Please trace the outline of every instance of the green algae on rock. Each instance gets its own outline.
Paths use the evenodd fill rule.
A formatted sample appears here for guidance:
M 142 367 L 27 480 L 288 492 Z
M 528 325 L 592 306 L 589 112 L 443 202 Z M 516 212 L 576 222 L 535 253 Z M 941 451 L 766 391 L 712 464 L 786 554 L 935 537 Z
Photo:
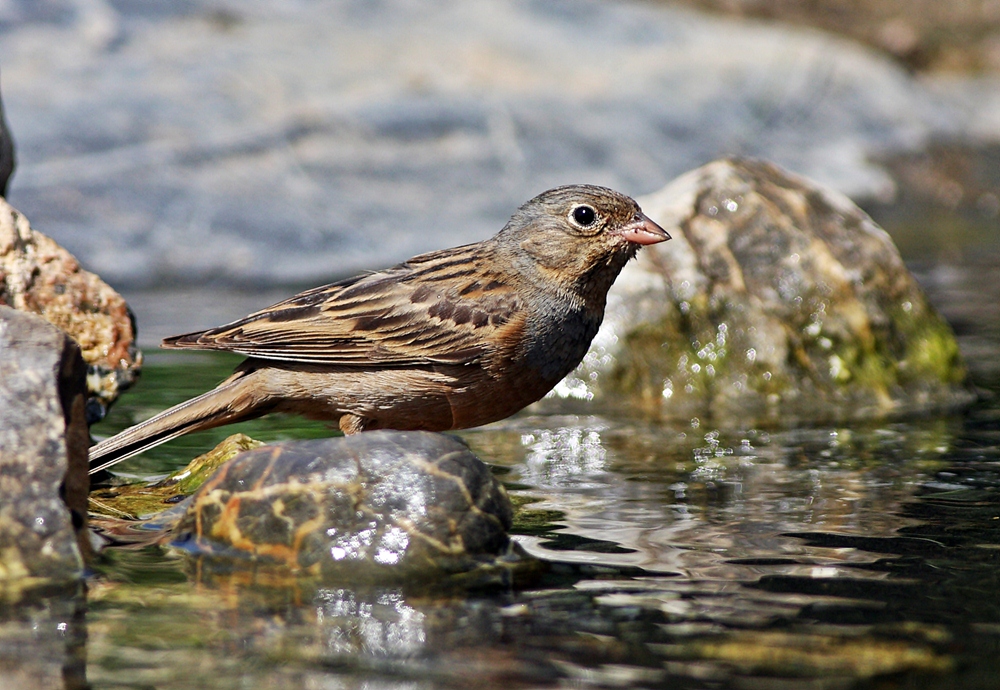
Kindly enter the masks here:
M 513 510 L 503 487 L 462 441 L 446 435 L 423 432 L 376 431 L 349 437 L 281 443 L 245 451 L 219 469 L 185 504 L 176 507 L 184 513 L 170 531 L 170 544 L 192 553 L 208 567 L 237 568 L 244 563 L 281 573 L 368 582 L 437 580 L 446 577 L 505 579 L 504 572 L 524 558 L 508 536 Z
M 510 515 L 509 502 L 486 468 L 468 462 L 475 457 L 459 441 L 439 435 L 379 432 L 348 438 L 277 444 L 241 456 L 216 473 L 192 498 L 192 503 L 175 531 L 175 542 L 189 541 L 196 550 L 230 554 L 287 566 L 294 570 L 367 564 L 373 566 L 402 566 L 404 562 L 455 556 L 462 560 L 470 553 L 466 546 L 495 549 L 506 544 Z
M 154 484 L 102 487 L 91 494 L 92 519 L 102 536 L 118 546 L 169 545 L 190 556 L 198 580 L 248 576 L 255 581 L 289 582 L 315 578 L 373 584 L 397 583 L 472 586 L 502 584 L 537 567 L 509 537 L 513 510 L 506 492 L 487 467 L 458 438 L 426 432 L 375 431 L 350 437 L 295 441 L 266 445 L 237 433 L 178 472 Z
M 605 322 L 581 368 L 556 389 L 561 395 L 600 399 L 623 398 L 659 418 L 682 420 L 698 419 L 715 425 L 780 424 L 892 417 L 949 409 L 966 404 L 973 398 L 965 384 L 965 370 L 951 328 L 930 305 L 887 234 L 843 195 L 792 175 L 768 163 L 727 158 L 681 176 L 663 190 L 640 201 L 647 214 L 674 235 L 670 243 L 645 249 L 622 273 L 611 292 Z
M 128 520 L 140 520 L 164 511 L 193 493 L 217 470 L 225 463 L 243 451 L 259 447 L 265 444 L 238 432 L 228 437 L 211 450 L 193 459 L 187 466 L 152 484 L 131 483 L 98 488 L 90 493 L 89 500 L 89 509 L 92 513 L 103 517 Z
M 714 636 L 679 645 L 658 645 L 656 650 L 669 657 L 701 661 L 710 660 L 735 671 L 773 679 L 795 677 L 813 677 L 863 679 L 914 670 L 936 673 L 951 671 L 955 663 L 953 658 L 939 651 L 915 634 L 926 631 L 930 635 L 944 635 L 942 630 L 924 625 L 924 629 L 876 631 L 894 633 L 897 639 L 887 639 L 871 634 L 839 635 L 832 631 L 813 633 L 798 631 L 738 631 L 731 634 Z M 903 631 L 918 640 L 901 639 Z

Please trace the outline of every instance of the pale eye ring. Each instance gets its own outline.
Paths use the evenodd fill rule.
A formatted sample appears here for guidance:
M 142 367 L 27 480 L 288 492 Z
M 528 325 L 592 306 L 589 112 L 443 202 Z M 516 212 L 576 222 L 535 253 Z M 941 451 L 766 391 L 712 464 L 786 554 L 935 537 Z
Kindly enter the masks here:
M 571 213 L 571 217 L 575 223 L 582 227 L 590 227 L 596 222 L 597 214 L 594 208 L 588 205 L 579 205 L 572 209 Z

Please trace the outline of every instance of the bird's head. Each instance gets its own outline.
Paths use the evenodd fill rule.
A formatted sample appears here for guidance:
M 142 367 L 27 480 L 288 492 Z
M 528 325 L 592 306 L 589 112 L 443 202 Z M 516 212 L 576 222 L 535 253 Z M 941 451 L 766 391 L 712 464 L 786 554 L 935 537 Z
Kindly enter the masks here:
M 606 292 L 624 265 L 641 246 L 658 243 L 670 239 L 669 234 L 645 215 L 633 199 L 608 188 L 586 185 L 571 185 L 548 190 L 525 203 L 513 216 L 496 238 L 501 244 L 521 255 L 522 261 L 532 262 L 549 280 L 554 280 L 563 287 L 588 292 Z

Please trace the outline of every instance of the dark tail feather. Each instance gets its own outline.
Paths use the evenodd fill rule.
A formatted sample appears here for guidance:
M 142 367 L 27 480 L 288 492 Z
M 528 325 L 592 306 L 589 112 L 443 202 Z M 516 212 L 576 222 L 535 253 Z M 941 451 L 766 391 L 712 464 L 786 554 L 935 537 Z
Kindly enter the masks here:
M 246 375 L 239 373 L 206 393 L 168 409 L 153 417 L 91 447 L 89 452 L 90 474 L 94 474 L 128 458 L 187 433 L 253 418 L 262 415 L 265 410 L 258 409 L 247 387 Z

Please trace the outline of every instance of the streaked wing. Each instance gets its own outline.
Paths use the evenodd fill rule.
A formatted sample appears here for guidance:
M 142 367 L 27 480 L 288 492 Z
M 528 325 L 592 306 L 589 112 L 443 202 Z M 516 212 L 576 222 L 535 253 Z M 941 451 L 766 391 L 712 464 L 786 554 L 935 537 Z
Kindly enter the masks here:
M 165 339 L 164 347 L 231 351 L 253 357 L 292 362 L 342 366 L 411 366 L 429 364 L 465 364 L 488 354 L 491 330 L 520 326 L 521 304 L 511 285 L 498 273 L 484 268 L 481 245 L 470 245 L 419 256 L 390 269 L 309 290 L 223 327 Z

